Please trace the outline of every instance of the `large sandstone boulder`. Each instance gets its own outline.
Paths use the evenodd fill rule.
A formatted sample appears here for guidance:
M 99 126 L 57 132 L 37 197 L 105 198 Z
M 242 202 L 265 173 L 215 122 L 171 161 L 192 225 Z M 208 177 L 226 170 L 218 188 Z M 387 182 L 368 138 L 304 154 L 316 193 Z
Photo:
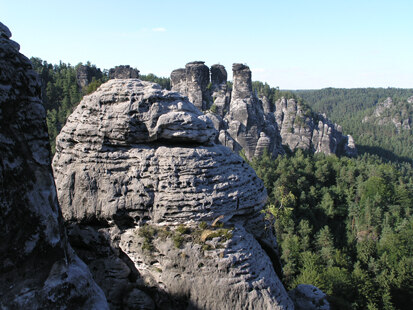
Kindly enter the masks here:
M 177 93 L 163 90 L 156 84 L 135 79 L 108 81 L 94 93 L 85 97 L 68 120 L 57 139 L 56 154 L 53 161 L 54 172 L 63 214 L 70 227 L 70 237 L 79 254 L 89 265 L 96 280 L 103 288 L 113 309 L 120 309 L 132 301 L 145 300 L 148 309 L 155 306 L 161 309 L 294 309 L 277 275 L 280 269 L 275 237 L 265 224 L 261 211 L 266 201 L 266 192 L 261 181 L 244 161 L 225 147 L 214 143 L 217 133 L 212 122 L 184 97 Z M 113 282 L 113 274 L 117 274 L 119 281 Z
M 37 75 L 32 69 L 30 61 L 20 53 L 18 44 L 10 40 L 11 33 L 6 26 L 0 23 L 0 206 L 0 309 L 107 309 L 108 305 L 102 291 L 93 280 L 88 268 L 75 254 L 68 243 L 58 202 L 50 164 L 50 149 L 45 119 L 45 112 L 40 99 L 41 88 Z

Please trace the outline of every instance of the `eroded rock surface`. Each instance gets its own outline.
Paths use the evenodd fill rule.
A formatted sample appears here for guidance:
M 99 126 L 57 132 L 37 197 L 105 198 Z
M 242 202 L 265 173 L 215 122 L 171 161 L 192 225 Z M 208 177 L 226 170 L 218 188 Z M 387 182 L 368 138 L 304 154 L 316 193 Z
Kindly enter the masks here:
M 137 78 L 139 77 L 139 73 L 140 71 L 135 68 L 133 68 L 128 65 L 121 65 L 110 69 L 109 72 L 109 79 L 120 79 Z
M 296 310 L 330 310 L 330 306 L 326 294 L 316 287 L 312 285 L 304 284 L 300 284 L 294 289 L 289 291 L 288 293 L 291 299 L 293 300 Z
M 171 76 L 171 82 L 172 90 L 179 92 L 188 97 L 190 102 L 192 102 L 197 108 L 201 110 L 205 110 L 209 108 L 210 104 L 210 98 L 209 91 L 207 91 L 207 87 L 210 81 L 209 68 L 201 61 L 194 61 L 186 64 L 185 69 L 180 69 L 174 70 Z
M 92 82 L 93 77 L 97 78 L 98 79 L 102 78 L 103 74 L 100 69 L 97 69 L 96 67 L 88 65 L 80 65 L 76 67 L 76 77 L 77 83 L 80 88 L 82 88 L 88 85 Z
M 218 134 L 212 122 L 184 97 L 177 93 L 163 90 L 156 84 L 135 79 L 123 80 L 112 80 L 104 84 L 94 93 L 85 97 L 68 120 L 57 139 L 56 153 L 53 164 L 59 198 L 65 219 L 70 223 L 70 235 L 79 254 L 89 265 L 96 280 L 103 288 L 113 309 L 119 309 L 137 296 L 148 301 L 148 295 L 156 307 L 163 309 L 251 309 L 257 308 L 289 309 L 293 307 L 277 275 L 280 269 L 275 237 L 270 230 L 265 229 L 263 216 L 260 212 L 266 202 L 266 191 L 252 169 L 238 156 L 225 147 L 214 143 Z M 115 286 L 126 287 L 124 295 L 110 289 L 115 285 L 109 285 L 112 272 L 124 274 Z M 103 248 L 99 266 L 92 267 L 94 248 Z M 98 241 L 84 242 L 88 237 Z
M 345 153 L 349 156 L 357 156 L 357 151 L 352 137 L 343 135 L 341 126 L 333 123 L 324 115 L 312 113 L 309 109 L 297 103 L 295 99 L 289 99 L 281 98 L 275 102 L 275 118 L 280 130 L 280 134 L 282 138 L 282 143 L 286 145 L 292 150 L 299 148 L 312 151 L 316 153 L 321 152 L 328 155 L 333 154 L 341 154 Z
M 41 87 L 37 75 L 32 69 L 30 61 L 19 52 L 19 45 L 9 39 L 11 34 L 7 27 L 0 22 L 0 206 L 0 309 L 107 309 L 108 305 L 102 291 L 93 280 L 88 268 L 75 254 L 68 243 L 58 202 L 50 164 L 50 156 L 47 130 L 45 119 L 46 115 L 40 99 Z
M 247 158 L 262 155 L 265 150 L 274 156 L 285 153 L 282 144 L 293 150 L 297 148 L 330 154 L 345 154 L 351 156 L 357 156 L 357 151 L 352 137 L 343 135 L 340 126 L 332 123 L 323 115 L 313 113 L 293 99 L 282 98 L 273 103 L 266 97 L 259 98 L 252 90 L 251 73 L 249 67 L 244 64 L 233 64 L 233 84 L 230 90 L 227 84 L 227 73 L 223 65 L 213 65 L 210 70 L 211 82 L 209 90 L 205 83 L 196 82 L 196 92 L 188 81 L 206 81 L 207 68 L 202 61 L 197 66 L 203 65 L 202 75 L 199 70 L 192 70 L 191 79 L 188 79 L 187 69 L 178 69 L 173 71 L 171 75 L 173 90 L 188 96 L 190 100 L 202 96 L 204 104 L 196 103 L 197 107 L 202 110 L 208 110 L 209 116 L 214 115 L 214 124 L 219 133 L 219 141 L 237 153 L 243 150 Z M 190 63 L 186 66 L 194 66 L 194 63 Z
M 403 100 L 397 98 L 395 102 L 390 96 L 388 98 L 378 103 L 372 115 L 365 116 L 362 122 L 364 123 L 368 122 L 376 124 L 382 126 L 394 126 L 398 133 L 409 131 L 413 128 L 413 96 Z

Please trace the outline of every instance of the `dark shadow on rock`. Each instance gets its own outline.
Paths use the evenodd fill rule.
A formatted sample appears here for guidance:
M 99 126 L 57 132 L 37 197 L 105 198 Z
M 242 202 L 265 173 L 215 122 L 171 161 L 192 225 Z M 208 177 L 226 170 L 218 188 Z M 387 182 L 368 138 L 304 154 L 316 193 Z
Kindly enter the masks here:
M 140 309 L 158 309 L 162 310 L 183 309 L 199 309 L 189 301 L 191 296 L 185 296 L 171 295 L 161 289 L 155 284 L 147 285 L 140 273 L 136 268 L 134 263 L 126 253 L 125 253 L 111 241 L 111 236 L 114 232 L 110 229 L 108 225 L 99 225 L 100 222 L 93 222 L 93 226 L 90 225 L 69 223 L 67 225 L 69 240 L 73 248 L 81 259 L 87 264 L 97 284 L 101 287 L 105 294 L 111 309 L 134 309 L 137 307 Z M 124 225 L 123 220 L 118 223 Z

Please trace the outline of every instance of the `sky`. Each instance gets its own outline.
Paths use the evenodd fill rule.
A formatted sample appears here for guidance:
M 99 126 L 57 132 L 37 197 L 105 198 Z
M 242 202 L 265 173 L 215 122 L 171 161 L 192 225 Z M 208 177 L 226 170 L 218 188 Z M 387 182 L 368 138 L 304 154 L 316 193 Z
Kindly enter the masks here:
M 118 65 L 128 65 L 138 68 L 142 74 L 154 73 L 159 76 L 169 76 L 172 70 L 183 67 L 190 61 L 202 60 L 209 66 L 219 63 L 225 66 L 231 80 L 233 63 L 245 63 L 251 68 L 253 80 L 259 80 L 282 89 L 316 89 L 328 87 L 350 88 L 361 87 L 390 87 L 413 88 L 413 0 L 327 0 L 220 1 L 210 0 L 206 1 L 116 0 L 51 1 L 39 0 L 0 0 L 0 21 L 11 29 L 13 39 L 21 45 L 21 52 L 28 57 L 35 56 L 54 64 L 60 61 L 74 65 L 88 61 L 105 70 Z

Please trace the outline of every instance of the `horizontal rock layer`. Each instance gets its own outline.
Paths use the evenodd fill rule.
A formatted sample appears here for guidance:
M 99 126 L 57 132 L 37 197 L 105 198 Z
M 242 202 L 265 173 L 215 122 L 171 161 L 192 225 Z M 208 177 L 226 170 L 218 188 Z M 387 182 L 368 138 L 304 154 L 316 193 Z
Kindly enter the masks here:
M 225 309 L 243 308 L 252 309 L 257 305 L 277 309 L 290 309 L 292 304 L 276 274 L 280 270 L 274 235 L 266 228 L 261 212 L 266 200 L 266 191 L 252 169 L 238 156 L 225 147 L 214 143 L 218 134 L 211 121 L 184 97 L 175 92 L 168 92 L 153 83 L 131 79 L 108 81 L 93 94 L 85 97 L 71 116 L 57 139 L 57 150 L 53 163 L 59 199 L 65 219 L 72 223 L 71 236 L 79 241 L 85 239 L 86 231 L 94 231 L 94 235 L 103 234 L 115 255 L 107 255 L 103 260 L 108 267 L 92 273 L 105 291 L 113 308 L 121 308 L 125 299 L 130 300 L 142 290 L 146 290 L 156 306 L 162 309 L 186 308 Z M 204 221 L 211 231 L 204 229 L 204 233 L 218 233 L 212 224 L 217 217 L 231 237 L 215 246 L 206 244 L 208 237 L 195 239 L 179 233 L 179 224 L 194 232 Z M 119 269 L 113 262 L 117 256 L 127 262 L 125 275 L 136 274 L 121 283 L 129 288 L 127 297 L 122 297 L 104 284 L 111 273 Z M 162 228 L 169 230 L 168 237 L 160 237 Z M 150 235 L 141 232 L 146 227 L 154 228 Z M 212 258 L 203 257 L 207 246 Z M 84 244 L 78 249 L 84 251 L 89 247 Z M 93 262 L 86 255 L 80 255 L 88 262 Z
M 215 128 L 220 131 L 219 141 L 237 153 L 243 150 L 247 158 L 251 159 L 255 156 L 261 156 L 265 149 L 274 156 L 284 153 L 283 144 L 293 150 L 297 148 L 329 154 L 346 154 L 354 157 L 357 153 L 353 138 L 342 134 L 340 126 L 331 123 L 325 116 L 303 111 L 303 107 L 293 99 L 287 100 L 283 98 L 274 103 L 270 102 L 267 97 L 259 98 L 253 93 L 250 68 L 244 64 L 233 64 L 233 81 L 232 90 L 228 90 L 226 69 L 221 65 L 212 65 L 210 72 L 212 85 L 208 89 L 205 84 L 200 82 L 208 80 L 207 68 L 203 62 L 188 63 L 187 67 L 202 66 L 203 71 L 191 71 L 191 78 L 188 78 L 188 72 L 184 69 L 174 70 L 171 75 L 172 90 L 179 92 L 191 98 L 199 97 L 198 93 L 202 93 L 202 97 L 205 104 L 196 104 L 199 109 L 210 111 L 218 121 L 214 121 Z

